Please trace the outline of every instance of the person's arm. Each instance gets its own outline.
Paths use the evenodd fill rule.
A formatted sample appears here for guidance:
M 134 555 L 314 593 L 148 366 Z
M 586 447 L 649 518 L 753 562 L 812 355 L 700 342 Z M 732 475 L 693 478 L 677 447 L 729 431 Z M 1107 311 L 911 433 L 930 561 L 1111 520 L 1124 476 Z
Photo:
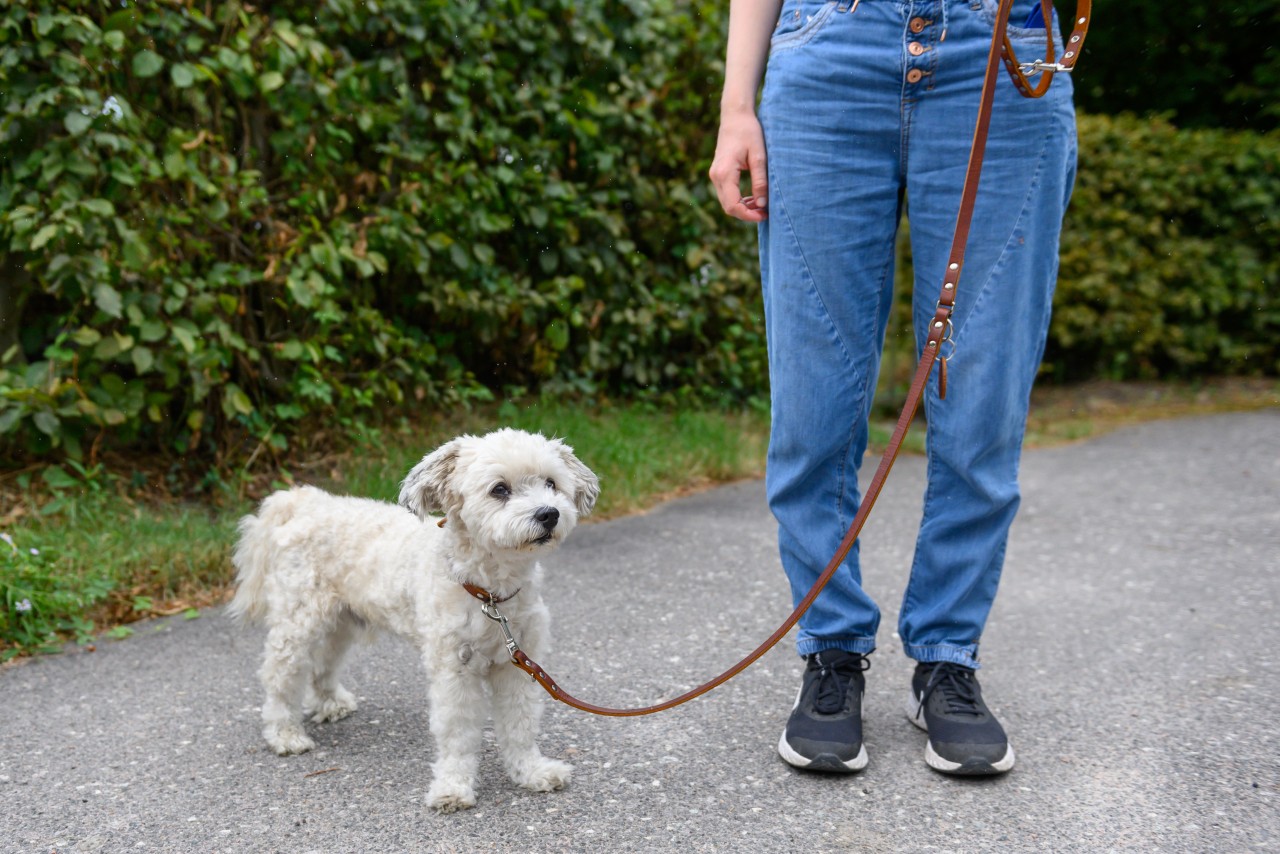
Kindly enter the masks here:
M 764 138 L 755 110 L 757 92 L 765 69 L 771 35 L 779 15 L 781 0 L 731 0 L 724 87 L 721 100 L 721 119 L 716 150 L 709 174 L 723 209 L 729 215 L 745 221 L 758 222 L 766 217 L 768 189 Z M 745 170 L 750 172 L 753 206 L 744 205 L 740 185 L 741 172 Z

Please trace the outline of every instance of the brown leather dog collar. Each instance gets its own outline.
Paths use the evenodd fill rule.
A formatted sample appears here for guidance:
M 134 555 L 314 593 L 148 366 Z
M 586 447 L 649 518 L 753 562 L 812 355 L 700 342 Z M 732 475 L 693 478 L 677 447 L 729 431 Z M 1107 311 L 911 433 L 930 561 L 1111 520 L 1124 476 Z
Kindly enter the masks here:
M 518 588 L 509 595 L 502 597 L 497 597 L 485 589 L 467 582 L 461 582 L 462 585 L 469 594 L 483 603 L 492 605 L 502 603 L 508 601 L 516 596 L 522 588 Z

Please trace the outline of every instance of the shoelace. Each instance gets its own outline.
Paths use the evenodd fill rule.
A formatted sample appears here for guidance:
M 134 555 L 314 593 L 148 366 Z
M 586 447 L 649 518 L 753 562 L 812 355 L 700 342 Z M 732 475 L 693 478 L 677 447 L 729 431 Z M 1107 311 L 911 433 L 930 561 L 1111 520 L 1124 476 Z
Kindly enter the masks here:
M 841 711 L 844 707 L 849 685 L 855 674 L 868 670 L 871 662 L 863 656 L 849 659 L 837 666 L 828 664 L 822 661 L 820 652 L 813 657 L 819 665 L 818 685 L 814 703 L 814 711 L 823 714 L 833 714 Z
M 921 710 L 935 692 L 940 692 L 946 704 L 946 713 L 950 715 L 965 715 L 975 717 L 981 716 L 983 712 L 980 706 L 977 684 L 970 669 L 950 662 L 941 662 L 934 667 L 920 701 Z

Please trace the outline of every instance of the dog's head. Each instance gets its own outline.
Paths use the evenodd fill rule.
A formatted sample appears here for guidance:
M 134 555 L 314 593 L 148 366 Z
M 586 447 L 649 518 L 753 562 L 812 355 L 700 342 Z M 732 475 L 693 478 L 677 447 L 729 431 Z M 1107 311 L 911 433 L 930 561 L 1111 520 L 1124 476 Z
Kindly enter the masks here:
M 504 429 L 479 437 L 465 434 L 427 455 L 405 477 L 398 502 L 426 521 L 431 513 L 444 513 L 448 525 L 460 527 L 478 547 L 504 551 L 533 549 L 560 543 L 581 517 L 590 513 L 599 494 L 598 479 L 563 442 L 513 429 Z

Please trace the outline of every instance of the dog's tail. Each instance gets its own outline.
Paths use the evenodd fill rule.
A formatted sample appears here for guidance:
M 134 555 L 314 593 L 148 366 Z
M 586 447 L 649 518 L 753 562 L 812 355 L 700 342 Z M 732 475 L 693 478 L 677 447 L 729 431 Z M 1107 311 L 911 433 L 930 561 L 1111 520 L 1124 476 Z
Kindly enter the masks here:
M 294 514 L 294 490 L 276 492 L 263 501 L 257 514 L 244 516 L 238 523 L 239 537 L 231 559 L 237 570 L 237 592 L 227 607 L 227 613 L 234 619 L 252 621 L 263 619 L 267 613 L 267 602 L 264 591 L 267 576 L 276 557 L 277 545 L 273 530 L 288 522 Z

